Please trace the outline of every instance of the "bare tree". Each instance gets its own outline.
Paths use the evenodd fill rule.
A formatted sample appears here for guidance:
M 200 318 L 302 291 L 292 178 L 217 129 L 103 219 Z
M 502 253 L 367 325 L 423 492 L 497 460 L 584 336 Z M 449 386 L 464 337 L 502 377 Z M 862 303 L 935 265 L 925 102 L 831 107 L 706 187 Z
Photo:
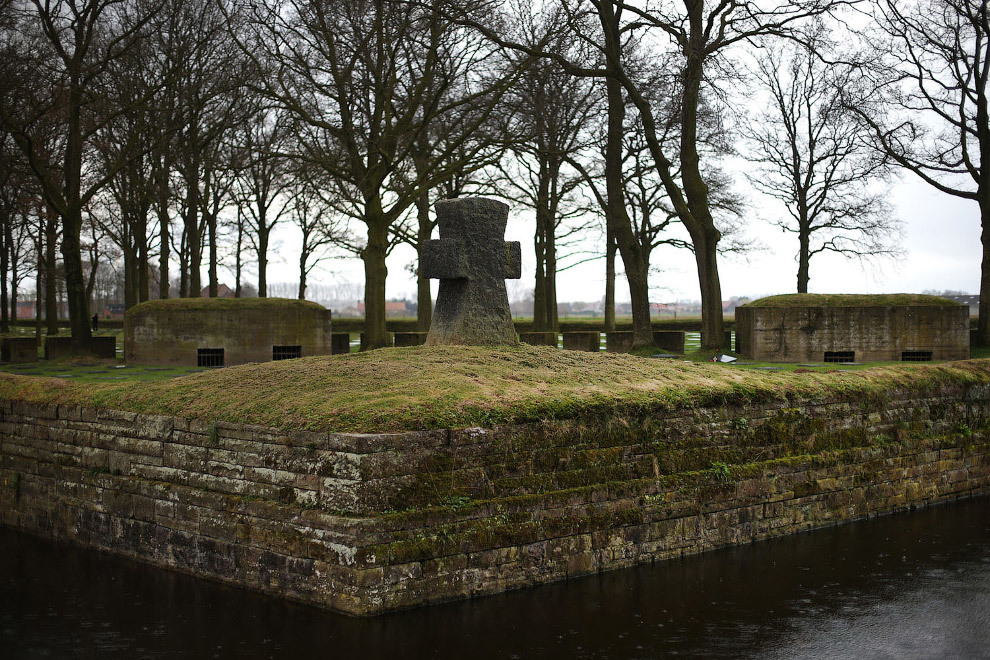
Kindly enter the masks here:
M 230 37 L 232 32 L 240 29 L 239 15 L 230 11 L 224 2 L 176 2 L 174 10 L 180 18 L 170 28 L 174 33 L 169 52 L 171 71 L 167 99 L 174 103 L 172 122 L 177 134 L 172 143 L 174 148 L 172 156 L 163 156 L 178 173 L 183 238 L 179 241 L 180 257 L 180 295 L 194 297 L 201 296 L 203 249 L 208 246 L 208 295 L 217 296 L 217 271 L 220 211 L 231 203 L 237 165 L 236 152 L 231 146 L 231 135 L 249 116 L 250 108 L 246 106 L 243 86 L 252 69 Z M 162 186 L 167 186 L 165 173 L 160 173 Z
M 126 156 L 100 174 L 90 177 L 84 162 L 97 128 L 107 122 L 119 111 L 120 103 L 105 86 L 107 67 L 142 37 L 147 22 L 157 9 L 156 5 L 118 0 L 36 0 L 31 7 L 23 7 L 20 26 L 24 33 L 32 35 L 34 51 L 24 55 L 34 73 L 13 81 L 23 101 L 16 113 L 5 113 L 0 120 L 3 130 L 11 133 L 28 160 L 47 202 L 62 221 L 61 251 L 64 263 L 73 352 L 89 353 L 91 336 L 80 242 L 84 208 L 135 152 L 131 149 L 122 149 Z M 58 115 L 64 146 L 58 161 L 35 140 L 34 125 L 43 118 L 49 118 Z
M 639 260 L 638 270 L 648 274 L 659 270 L 653 262 L 654 249 L 662 246 L 693 250 L 693 243 L 685 235 L 654 164 L 638 114 L 632 113 L 625 118 L 626 126 L 622 134 L 620 166 L 624 208 L 636 249 L 632 255 Z M 710 197 L 712 212 L 721 232 L 731 234 L 742 214 L 742 202 L 732 189 L 730 178 L 712 165 L 707 165 L 706 176 L 711 188 Z M 597 203 L 596 211 L 606 213 L 608 209 L 608 181 L 605 174 L 605 166 L 610 156 L 608 137 L 594 143 L 595 159 L 586 155 L 583 162 L 573 160 L 572 165 L 581 172 Z M 716 157 L 731 151 L 720 128 L 718 115 L 707 108 L 701 114 L 706 130 L 705 142 L 699 147 Z M 606 327 L 614 328 L 614 240 L 606 236 Z M 664 123 L 664 143 L 673 143 L 675 154 L 678 135 L 676 104 L 668 101 L 669 114 Z M 663 84 L 659 76 L 656 84 L 650 86 L 655 108 L 665 107 L 657 98 L 664 93 L 676 95 L 676 87 Z M 741 251 L 748 247 L 730 239 L 720 243 L 720 251 Z
M 18 314 L 19 285 L 29 274 L 33 268 L 30 257 L 33 244 L 32 239 L 33 224 L 30 215 L 30 208 L 29 203 L 25 203 L 20 206 L 17 219 L 13 221 L 9 221 L 5 230 L 4 244 L 8 255 L 9 280 L 10 284 L 9 293 L 9 318 L 11 323 L 17 322 Z
M 0 333 L 9 331 L 11 321 L 16 320 L 18 284 L 30 265 L 26 257 L 33 225 L 28 217 L 37 200 L 38 195 L 25 161 L 8 133 L 0 133 Z
M 357 246 L 365 267 L 366 335 L 369 348 L 385 346 L 385 258 L 398 239 L 394 230 L 422 193 L 450 177 L 461 165 L 450 157 L 486 117 L 486 113 L 463 113 L 470 104 L 493 105 L 490 55 L 480 52 L 471 59 L 472 69 L 456 71 L 453 79 L 443 52 L 475 47 L 477 41 L 442 17 L 438 9 L 394 0 L 293 0 L 287 3 L 257 1 L 253 6 L 255 35 L 241 45 L 269 75 L 262 90 L 269 100 L 285 109 L 293 118 L 302 160 L 321 168 L 337 183 L 336 210 L 363 223 L 367 229 L 363 245 Z M 432 154 L 422 174 L 413 178 L 400 174 L 409 164 L 419 136 L 438 121 L 456 128 L 457 137 L 444 152 Z M 456 82 L 465 92 L 451 97 L 443 92 Z
M 291 197 L 292 203 L 290 219 L 300 230 L 302 238 L 298 263 L 299 269 L 299 278 L 297 296 L 300 300 L 305 300 L 309 275 L 321 262 L 328 258 L 330 248 L 346 240 L 347 229 L 346 224 L 341 217 L 333 213 L 332 209 L 320 196 L 316 189 L 320 186 L 320 178 L 310 175 L 305 171 L 295 171 L 294 185 Z
M 424 332 L 429 329 L 432 319 L 432 296 L 429 279 L 419 268 L 425 246 L 436 226 L 436 218 L 432 210 L 432 203 L 439 199 L 452 199 L 468 194 L 482 194 L 494 192 L 483 171 L 498 160 L 503 151 L 489 121 L 482 118 L 468 135 L 461 134 L 465 125 L 475 124 L 475 116 L 487 114 L 489 108 L 473 104 L 465 107 L 456 124 L 450 123 L 440 116 L 421 132 L 411 153 L 411 166 L 405 177 L 397 176 L 401 188 L 406 189 L 411 185 L 419 187 L 420 191 L 414 203 L 415 217 L 410 212 L 401 220 L 396 231 L 403 241 L 415 247 L 417 252 L 417 261 L 410 266 L 417 279 L 417 328 Z M 417 181 L 430 178 L 432 170 L 446 170 L 447 176 L 432 187 L 418 186 Z M 470 89 L 455 87 L 450 93 L 471 93 Z M 463 58 L 462 66 L 470 62 L 470 58 Z M 438 167 L 437 157 L 445 159 Z
M 858 114 L 843 106 L 842 93 L 849 85 L 848 69 L 823 63 L 818 54 L 807 47 L 762 49 L 754 74 L 769 98 L 769 104 L 743 127 L 743 135 L 751 146 L 750 159 L 760 166 L 746 175 L 755 189 L 785 204 L 787 216 L 773 223 L 798 238 L 797 293 L 808 293 L 811 257 L 824 252 L 834 252 L 850 258 L 868 259 L 899 254 L 895 244 L 898 226 L 887 200 L 889 188 L 885 183 L 890 171 L 890 161 L 869 144 L 869 128 Z
M 556 331 L 558 327 L 556 280 L 560 266 L 558 249 L 595 222 L 595 216 L 584 214 L 583 177 L 569 163 L 585 146 L 603 108 L 601 94 L 590 79 L 572 77 L 551 60 L 535 61 L 522 75 L 507 97 L 508 124 L 505 128 L 508 156 L 499 162 L 499 185 L 518 203 L 533 210 L 535 217 L 534 247 L 535 267 L 533 325 L 534 331 Z M 539 43 L 546 28 L 537 17 L 530 14 L 518 17 L 523 38 L 532 43 Z M 553 47 L 566 52 L 570 48 L 567 42 L 559 42 Z
M 237 146 L 243 154 L 243 163 L 238 173 L 238 205 L 247 221 L 248 237 L 257 257 L 258 271 L 258 297 L 267 297 L 267 278 L 268 256 L 271 232 L 279 221 L 287 215 L 292 206 L 291 191 L 293 180 L 290 170 L 289 152 L 292 135 L 288 129 L 289 123 L 283 114 L 259 109 L 236 135 Z
M 858 85 L 847 94 L 846 105 L 871 127 L 876 146 L 894 162 L 944 194 L 974 201 L 980 206 L 982 253 L 978 339 L 980 345 L 990 345 L 990 171 L 983 162 L 984 154 L 990 154 L 990 56 L 990 9 L 986 0 L 917 0 L 913 2 L 881 0 L 874 7 L 875 31 L 867 33 L 869 49 L 859 68 Z

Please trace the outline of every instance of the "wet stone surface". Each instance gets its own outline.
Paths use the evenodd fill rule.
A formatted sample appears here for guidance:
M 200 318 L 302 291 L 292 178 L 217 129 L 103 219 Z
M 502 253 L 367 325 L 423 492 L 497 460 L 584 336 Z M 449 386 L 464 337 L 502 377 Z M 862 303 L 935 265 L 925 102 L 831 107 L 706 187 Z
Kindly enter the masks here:
M 510 658 L 837 658 L 986 658 L 990 619 L 990 502 L 986 497 L 809 533 L 471 601 L 434 606 L 371 619 L 345 617 L 64 544 L 53 543 L 0 528 L 0 645 L 3 657 L 272 658 L 322 656 L 501 659 Z

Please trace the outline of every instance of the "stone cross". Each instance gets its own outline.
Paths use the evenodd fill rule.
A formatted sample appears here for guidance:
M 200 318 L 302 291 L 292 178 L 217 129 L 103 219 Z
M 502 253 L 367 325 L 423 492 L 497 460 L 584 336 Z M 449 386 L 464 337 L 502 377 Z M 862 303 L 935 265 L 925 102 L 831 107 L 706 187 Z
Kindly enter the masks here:
M 425 277 L 440 280 L 436 305 L 426 345 L 501 345 L 517 343 L 504 280 L 521 278 L 521 254 L 519 242 L 505 242 L 504 235 L 508 214 L 508 205 L 498 201 L 481 197 L 444 200 L 435 204 L 441 239 L 428 241 L 424 246 L 421 267 Z

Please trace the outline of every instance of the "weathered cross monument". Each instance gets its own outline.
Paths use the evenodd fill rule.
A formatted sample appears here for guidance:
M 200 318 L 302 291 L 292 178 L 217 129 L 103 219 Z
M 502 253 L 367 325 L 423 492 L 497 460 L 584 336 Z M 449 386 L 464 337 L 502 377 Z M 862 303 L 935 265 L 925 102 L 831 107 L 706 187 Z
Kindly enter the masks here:
M 508 206 L 496 200 L 484 198 L 459 198 L 435 203 L 441 239 L 427 242 L 422 255 L 422 268 L 426 277 L 440 280 L 437 302 L 426 345 L 460 344 L 465 345 L 500 345 L 517 343 L 504 280 L 521 278 L 521 258 L 520 243 L 503 241 L 508 215 Z

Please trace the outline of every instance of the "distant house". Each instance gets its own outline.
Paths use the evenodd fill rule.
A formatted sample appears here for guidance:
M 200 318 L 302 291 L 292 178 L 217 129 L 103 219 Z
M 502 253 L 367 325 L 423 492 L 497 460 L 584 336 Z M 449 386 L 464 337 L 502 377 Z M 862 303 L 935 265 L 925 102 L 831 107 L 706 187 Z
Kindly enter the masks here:
M 412 313 L 406 300 L 402 301 L 386 301 L 385 308 L 386 317 L 400 317 L 412 315 Z M 360 315 L 364 316 L 365 310 L 365 303 L 361 301 L 357 303 L 357 309 Z
M 17 300 L 17 319 L 33 319 L 36 315 L 37 308 L 35 300 Z M 61 301 L 57 303 L 57 310 L 58 318 L 63 319 L 68 319 L 68 306 L 66 302 Z M 44 303 L 42 303 L 41 315 L 44 317 L 45 313 Z
M 573 316 L 596 316 L 601 314 L 601 303 L 597 301 L 595 302 L 586 302 L 581 301 L 570 303 L 569 314 Z M 558 306 L 559 314 L 563 305 L 568 303 L 559 303 Z
M 235 292 L 226 285 L 224 284 L 219 284 L 218 287 L 217 298 L 235 298 Z M 209 286 L 202 288 L 200 296 L 205 298 L 210 296 Z
M 103 316 L 104 319 L 124 319 L 125 305 L 122 303 L 109 303 L 104 307 Z
M 33 300 L 29 301 L 18 300 L 16 309 L 18 318 L 34 318 L 36 311 L 36 301 Z

